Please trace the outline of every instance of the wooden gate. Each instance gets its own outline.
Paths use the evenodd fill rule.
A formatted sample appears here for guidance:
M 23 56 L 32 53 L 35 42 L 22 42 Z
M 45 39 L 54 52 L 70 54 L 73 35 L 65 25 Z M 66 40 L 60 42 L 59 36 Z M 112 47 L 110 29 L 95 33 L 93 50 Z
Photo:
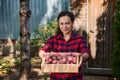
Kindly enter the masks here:
M 112 75 L 111 61 L 112 47 L 112 25 L 113 21 L 114 7 L 114 2 L 116 1 L 112 0 L 88 0 L 88 35 L 89 43 L 91 51 L 91 55 L 92 57 L 84 66 L 83 72 L 86 74 L 102 75 L 106 76 L 105 75 L 109 76 Z

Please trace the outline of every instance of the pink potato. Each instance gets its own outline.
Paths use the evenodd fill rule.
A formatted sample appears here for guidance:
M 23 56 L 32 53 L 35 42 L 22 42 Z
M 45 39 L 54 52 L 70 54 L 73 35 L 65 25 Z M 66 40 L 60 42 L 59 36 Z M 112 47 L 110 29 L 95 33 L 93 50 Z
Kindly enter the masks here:
M 45 60 L 45 63 L 49 64 L 52 63 L 52 59 L 50 58 L 49 58 Z
M 56 60 L 52 60 L 52 64 L 57 64 L 58 61 Z
M 65 64 L 67 60 L 66 58 L 63 58 L 59 60 L 60 65 L 61 64 Z

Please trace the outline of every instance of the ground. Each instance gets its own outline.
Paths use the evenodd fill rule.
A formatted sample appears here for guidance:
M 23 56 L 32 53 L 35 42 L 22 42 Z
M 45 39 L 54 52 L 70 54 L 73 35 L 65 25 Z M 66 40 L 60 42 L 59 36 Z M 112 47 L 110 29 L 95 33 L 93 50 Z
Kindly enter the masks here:
M 36 56 L 32 63 L 31 68 L 30 80 L 45 80 L 49 80 L 49 76 L 47 74 L 43 75 L 45 74 L 41 71 L 40 64 L 40 59 Z M 0 74 L 0 80 L 18 80 L 19 75 L 20 71 L 20 65 L 16 66 L 13 66 L 15 65 L 10 63 L 12 66 L 11 71 L 5 74 L 3 72 L 1 76 Z M 13 55 L 5 56 L 4 57 L 0 55 L 0 59 L 4 59 L 2 58 L 9 60 L 11 60 L 11 58 L 14 58 Z M 47 76 L 47 79 L 46 78 Z

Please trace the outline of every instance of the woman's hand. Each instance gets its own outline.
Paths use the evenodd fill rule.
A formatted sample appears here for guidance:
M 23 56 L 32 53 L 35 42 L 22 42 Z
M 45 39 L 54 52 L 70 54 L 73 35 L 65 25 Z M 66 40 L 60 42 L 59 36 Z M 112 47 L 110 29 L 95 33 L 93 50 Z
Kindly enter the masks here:
M 89 57 L 89 54 L 87 53 L 76 53 L 79 54 L 79 65 L 80 67 L 82 63 L 87 61 Z
M 86 62 L 88 60 L 89 56 L 89 54 L 88 53 L 84 53 L 82 54 L 83 60 L 83 62 Z
M 43 58 L 45 53 L 45 51 L 41 50 L 40 50 L 38 54 L 40 58 Z

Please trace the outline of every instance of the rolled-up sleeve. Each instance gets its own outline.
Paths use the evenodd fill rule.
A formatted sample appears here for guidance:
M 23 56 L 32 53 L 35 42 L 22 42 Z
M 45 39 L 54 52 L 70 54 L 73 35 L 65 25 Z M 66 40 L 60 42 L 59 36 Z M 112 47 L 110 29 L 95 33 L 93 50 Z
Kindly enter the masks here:
M 79 44 L 81 51 L 81 53 L 88 53 L 90 56 L 90 50 L 88 46 L 87 39 L 86 41 L 85 37 L 81 37 L 80 46 Z
M 54 43 L 52 36 L 51 38 L 47 40 L 47 42 L 44 46 L 40 48 L 40 50 L 44 50 L 46 52 L 50 52 L 52 49 L 52 47 Z

